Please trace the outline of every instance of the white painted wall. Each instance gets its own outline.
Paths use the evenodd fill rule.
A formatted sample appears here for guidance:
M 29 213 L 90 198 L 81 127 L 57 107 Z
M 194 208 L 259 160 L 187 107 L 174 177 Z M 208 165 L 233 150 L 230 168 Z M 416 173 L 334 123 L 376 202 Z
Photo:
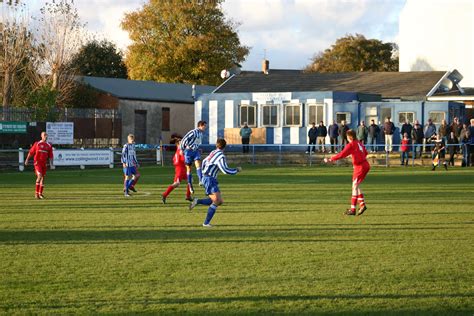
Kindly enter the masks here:
M 399 27 L 399 37 L 400 71 L 427 71 L 431 70 L 444 71 L 456 69 L 465 77 L 459 84 L 464 87 L 474 87 L 474 0 L 407 0 L 405 6 L 400 14 Z
M 214 100 L 210 100 L 212 101 L 209 101 L 209 122 L 208 126 L 209 130 L 209 142 L 210 144 L 214 144 L 217 140 L 218 134 L 218 101 Z

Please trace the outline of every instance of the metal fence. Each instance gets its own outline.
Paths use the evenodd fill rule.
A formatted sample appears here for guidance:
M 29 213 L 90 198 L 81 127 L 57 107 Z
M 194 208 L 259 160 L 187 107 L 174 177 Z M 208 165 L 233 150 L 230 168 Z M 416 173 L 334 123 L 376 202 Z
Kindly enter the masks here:
M 42 109 L 36 109 L 12 107 L 4 108 L 0 107 L 0 121 L 22 121 L 27 122 L 44 121 L 46 118 L 49 121 L 66 121 L 77 118 L 97 118 L 120 119 L 122 114 L 116 109 L 75 108 L 55 108 L 46 112 Z
M 229 164 L 238 165 L 244 164 L 261 165 L 282 165 L 309 166 L 322 165 L 324 158 L 334 155 L 328 151 L 322 152 L 307 151 L 308 145 L 250 145 L 244 149 L 243 145 L 228 145 L 225 151 Z M 137 158 L 141 165 L 151 165 L 172 166 L 172 158 L 177 148 L 173 145 L 164 145 L 160 148 L 151 146 L 147 148 L 137 148 Z M 444 161 L 456 167 L 465 166 L 474 166 L 473 157 L 474 145 L 464 144 L 447 145 L 444 157 L 439 160 L 441 165 Z M 432 165 L 434 157 L 430 147 L 426 146 L 423 152 L 423 145 L 412 145 L 403 165 L 412 166 Z M 28 149 L 14 149 L 10 150 L 0 150 L 0 169 L 21 169 L 22 166 L 20 156 L 26 157 Z M 382 151 L 368 154 L 367 159 L 371 165 L 386 167 L 402 165 L 400 152 L 387 153 Z M 109 148 L 113 153 L 113 166 L 120 166 L 121 148 Z M 216 146 L 204 145 L 200 147 L 204 159 Z M 336 162 L 337 165 L 350 165 L 351 157 Z M 394 150 L 398 150 L 401 145 L 393 145 Z

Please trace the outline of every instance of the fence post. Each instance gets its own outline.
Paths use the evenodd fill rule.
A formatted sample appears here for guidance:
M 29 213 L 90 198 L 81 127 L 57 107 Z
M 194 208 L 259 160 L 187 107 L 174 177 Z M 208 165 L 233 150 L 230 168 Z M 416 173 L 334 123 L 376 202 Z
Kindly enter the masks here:
M 255 163 L 255 145 L 252 145 L 252 165 L 256 164 Z
M 109 168 L 113 168 L 114 166 L 114 151 L 112 147 L 109 147 L 110 153 L 109 159 L 110 165 L 109 163 Z
M 386 151 L 386 167 L 390 166 L 389 165 L 389 151 Z
M 309 155 L 309 162 L 310 168 L 312 165 L 312 154 L 313 150 L 311 149 L 310 148 Z
M 278 165 L 281 165 L 282 153 L 282 149 L 281 147 L 283 146 L 279 145 L 279 154 L 278 161 Z
M 81 170 L 85 169 L 85 165 L 80 165 L 80 169 L 83 169 Z M 80 150 L 84 150 L 84 147 L 81 147 Z
M 19 150 L 19 171 L 24 171 L 25 167 L 24 166 L 24 153 L 22 148 L 17 149 Z

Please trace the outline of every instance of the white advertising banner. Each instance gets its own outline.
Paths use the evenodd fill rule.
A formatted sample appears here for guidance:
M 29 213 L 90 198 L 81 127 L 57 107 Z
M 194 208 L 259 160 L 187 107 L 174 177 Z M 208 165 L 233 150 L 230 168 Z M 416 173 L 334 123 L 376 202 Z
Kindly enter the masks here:
M 280 104 L 284 101 L 290 101 L 291 99 L 292 93 L 290 92 L 266 92 L 262 93 L 252 93 L 252 99 L 259 104 L 264 104 L 267 102 L 273 101 L 274 104 Z
M 113 153 L 109 150 L 77 150 L 69 149 L 71 150 L 64 149 L 66 150 L 53 150 L 54 158 L 54 165 L 57 166 L 97 165 L 108 165 L 113 163 Z
M 48 135 L 48 141 L 53 144 L 74 144 L 74 122 L 60 122 L 56 123 L 48 122 L 46 124 L 46 131 Z

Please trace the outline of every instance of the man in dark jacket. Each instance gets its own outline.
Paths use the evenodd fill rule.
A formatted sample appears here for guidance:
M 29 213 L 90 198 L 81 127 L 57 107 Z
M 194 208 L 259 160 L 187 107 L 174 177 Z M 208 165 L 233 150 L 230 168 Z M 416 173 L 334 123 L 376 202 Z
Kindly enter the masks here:
M 379 132 L 380 134 L 380 129 L 378 125 L 376 124 L 374 119 L 372 119 L 371 122 L 370 126 L 368 128 L 368 134 L 367 149 L 371 152 L 376 152 L 377 150 L 376 146 L 378 138 Z
M 341 150 L 343 150 L 345 146 L 346 145 L 348 144 L 347 135 L 347 131 L 349 131 L 349 127 L 346 124 L 345 120 L 343 120 L 342 122 L 341 120 L 341 124 L 339 127 L 339 134 L 341 138 Z
M 446 145 L 448 135 L 450 134 L 450 127 L 447 123 L 445 119 L 443 119 L 441 124 L 438 129 L 438 133 L 445 143 Z
M 458 117 L 455 117 L 452 124 L 450 126 L 450 131 L 454 132 L 455 137 L 458 139 L 460 138 L 460 134 L 463 127 L 461 123 L 459 121 Z
M 308 131 L 309 145 L 307 149 L 306 153 L 310 153 L 310 151 L 315 152 L 315 146 L 317 138 L 317 134 L 318 130 L 314 122 L 313 121 L 312 126 Z
M 391 153 L 393 148 L 392 149 L 393 139 L 393 135 L 395 131 L 395 127 L 393 123 L 391 122 L 391 118 L 389 117 L 387 117 L 384 124 L 385 144 L 385 151 Z
M 325 144 L 327 133 L 327 129 L 323 121 L 320 121 L 319 125 L 317 129 L 317 143 L 319 150 L 319 152 L 325 152 Z
M 328 131 L 330 139 L 331 148 L 330 149 L 331 153 L 337 152 L 338 150 L 338 141 L 339 131 L 339 127 L 336 122 L 337 121 L 333 121 L 333 124 L 330 125 Z
M 433 124 L 431 119 L 428 119 L 428 123 L 425 125 L 424 130 L 424 140 L 426 145 L 425 148 L 426 152 L 431 152 L 432 145 L 431 144 L 431 140 L 436 133 L 436 126 Z
M 423 128 L 417 119 L 415 122 L 412 131 L 412 142 L 414 146 L 415 156 L 416 159 L 416 152 L 419 151 L 421 158 L 422 150 L 422 146 L 424 138 Z
M 408 137 L 408 138 L 411 142 L 412 132 L 413 126 L 411 125 L 409 120 L 406 120 L 404 124 L 402 125 L 400 133 L 401 134 L 401 138 L 403 138 L 404 134 L 407 133 Z

